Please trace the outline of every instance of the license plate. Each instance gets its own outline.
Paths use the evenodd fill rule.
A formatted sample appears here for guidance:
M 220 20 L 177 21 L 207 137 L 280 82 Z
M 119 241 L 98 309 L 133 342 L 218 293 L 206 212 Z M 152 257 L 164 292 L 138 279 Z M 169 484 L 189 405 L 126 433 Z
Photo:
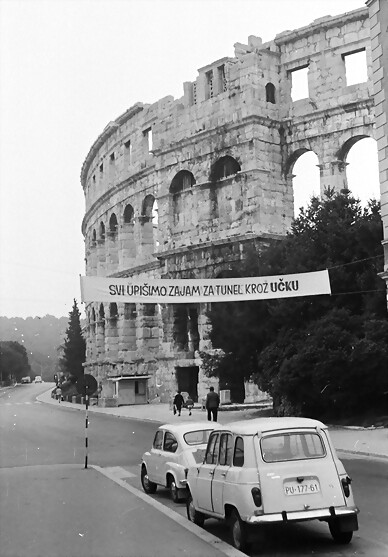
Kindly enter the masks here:
M 318 480 L 305 480 L 300 483 L 296 481 L 290 481 L 284 483 L 284 489 L 285 495 L 289 496 L 318 493 L 320 490 L 320 486 Z

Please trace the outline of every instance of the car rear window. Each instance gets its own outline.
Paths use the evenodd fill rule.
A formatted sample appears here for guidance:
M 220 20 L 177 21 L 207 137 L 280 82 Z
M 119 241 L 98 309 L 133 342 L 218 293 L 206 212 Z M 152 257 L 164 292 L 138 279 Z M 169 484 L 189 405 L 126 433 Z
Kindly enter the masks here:
M 319 434 L 310 432 L 292 433 L 269 435 L 262 438 L 260 443 L 262 456 L 265 462 L 274 462 L 295 460 L 321 458 L 325 456 L 325 450 L 323 442 Z
M 191 445 L 207 444 L 210 434 L 212 430 L 195 430 L 197 431 L 192 431 L 185 434 L 184 435 L 183 437 L 186 444 Z

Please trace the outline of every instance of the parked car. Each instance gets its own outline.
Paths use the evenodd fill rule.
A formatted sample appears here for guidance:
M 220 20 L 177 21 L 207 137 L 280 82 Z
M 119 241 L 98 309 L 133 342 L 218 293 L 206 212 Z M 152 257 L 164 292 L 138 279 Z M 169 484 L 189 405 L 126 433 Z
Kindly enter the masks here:
M 40 376 L 36 376 L 35 379 L 35 383 L 42 383 L 42 377 Z
M 28 376 L 23 377 L 21 378 L 21 382 L 22 384 L 31 383 L 31 378 Z
M 186 475 L 189 467 L 203 461 L 208 440 L 211 432 L 218 423 L 212 422 L 168 424 L 160 426 L 156 432 L 151 450 L 143 454 L 141 465 L 141 481 L 144 491 L 149 494 L 155 493 L 158 485 L 169 488 L 173 501 L 177 502 L 186 496 Z
M 249 543 L 249 534 L 256 528 L 269 523 L 279 523 L 312 520 L 327 521 L 333 540 L 343 545 L 350 542 L 354 531 L 358 529 L 357 508 L 354 501 L 350 479 L 331 442 L 327 426 L 316 420 L 301 418 L 259 418 L 216 427 L 210 436 L 206 451 L 204 462 L 190 467 L 187 477 L 188 498 L 186 503 L 188 520 L 202 526 L 205 519 L 211 517 L 226 520 L 230 526 L 233 545 L 241 551 L 246 550 Z

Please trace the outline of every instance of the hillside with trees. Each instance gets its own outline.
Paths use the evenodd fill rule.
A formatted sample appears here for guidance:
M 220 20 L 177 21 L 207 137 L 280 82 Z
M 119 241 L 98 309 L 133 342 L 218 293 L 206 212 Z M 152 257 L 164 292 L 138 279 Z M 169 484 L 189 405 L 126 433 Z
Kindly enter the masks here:
M 10 318 L 4 317 L 0 317 L 0 341 L 15 341 L 25 348 L 29 363 L 31 368 L 30 372 L 23 375 L 30 375 L 32 379 L 37 375 L 41 375 L 44 381 L 54 381 L 54 375 L 60 371 L 60 358 L 62 357 L 69 317 L 65 317 L 57 318 L 51 315 L 46 315 L 42 317 L 28 317 L 25 319 L 17 317 Z
M 0 386 L 5 385 L 10 385 L 16 382 L 20 382 L 22 377 L 25 376 L 30 375 L 31 370 L 26 350 L 21 344 L 15 341 L 0 341 Z
M 371 201 L 364 210 L 346 189 L 340 195 L 328 190 L 324 199 L 313 198 L 307 209 L 295 220 L 287 237 L 261 252 L 252 250 L 239 268 L 234 270 L 234 276 L 266 276 L 298 273 L 329 269 L 332 296 L 315 296 L 229 304 L 213 304 L 209 315 L 212 325 L 211 339 L 214 347 L 221 349 L 210 354 L 202 353 L 207 374 L 218 376 L 221 384 L 232 390 L 237 398 L 241 396 L 244 379 L 253 378 L 260 388 L 273 397 L 277 415 L 299 415 L 327 419 L 367 414 L 371 412 L 387 414 L 388 374 L 388 324 L 384 282 L 377 275 L 383 270 L 382 227 L 378 203 Z

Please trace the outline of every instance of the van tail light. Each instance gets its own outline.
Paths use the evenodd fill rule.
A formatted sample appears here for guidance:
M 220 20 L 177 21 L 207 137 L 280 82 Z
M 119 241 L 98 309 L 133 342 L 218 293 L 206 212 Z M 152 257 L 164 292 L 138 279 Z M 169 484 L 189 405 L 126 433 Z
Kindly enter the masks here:
M 185 475 L 185 479 L 187 479 L 188 473 L 188 468 L 185 468 L 184 471 Z
M 341 482 L 343 489 L 344 493 L 347 498 L 350 496 L 350 486 L 352 479 L 348 476 L 341 478 Z
M 261 507 L 262 505 L 262 497 L 260 488 L 256 487 L 253 487 L 251 491 L 254 503 L 257 507 Z

